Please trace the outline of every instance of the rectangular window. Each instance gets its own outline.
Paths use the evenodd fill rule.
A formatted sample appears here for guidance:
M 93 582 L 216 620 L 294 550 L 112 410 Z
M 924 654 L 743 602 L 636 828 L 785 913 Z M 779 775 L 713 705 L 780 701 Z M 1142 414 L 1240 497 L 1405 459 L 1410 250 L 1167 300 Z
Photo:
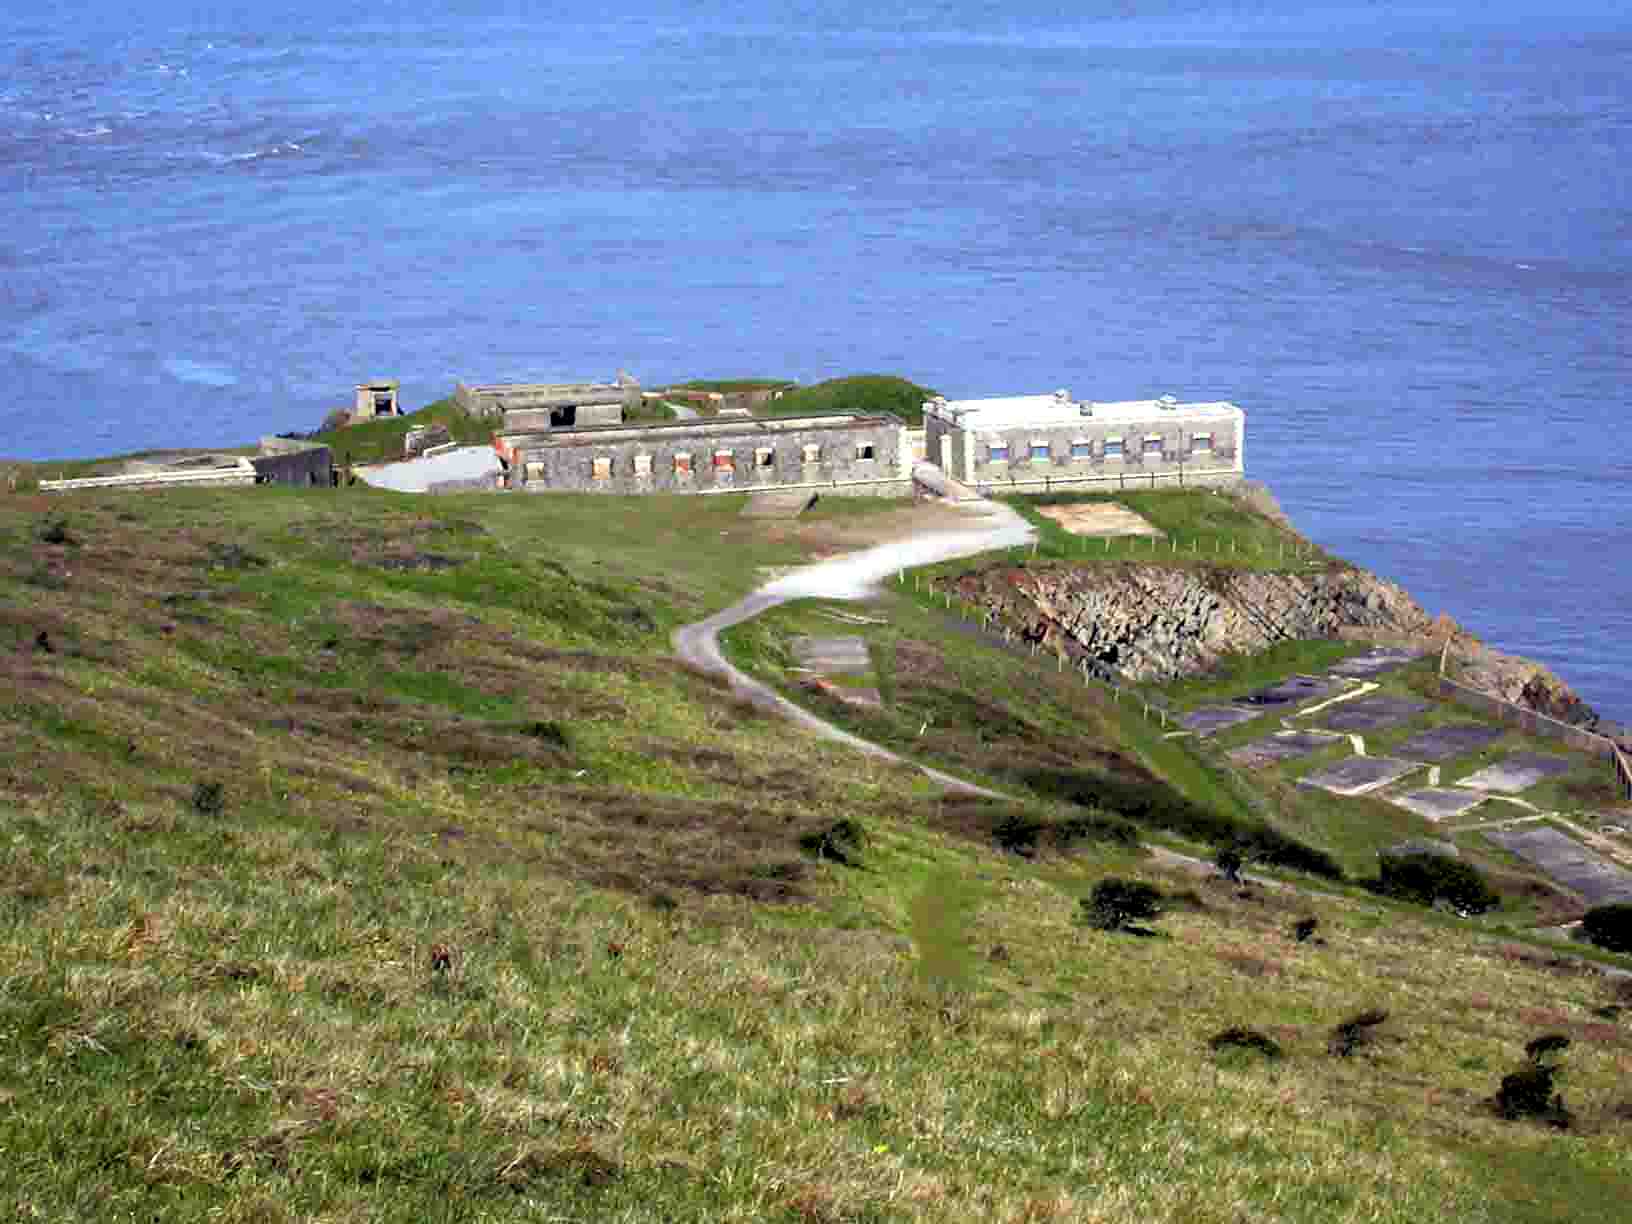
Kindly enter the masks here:
M 676 476 L 691 476 L 693 469 L 692 454 L 683 452 L 674 454 L 674 469 Z
M 1092 445 L 1090 441 L 1083 439 L 1074 439 L 1071 444 L 1070 455 L 1073 460 L 1092 458 Z
M 1006 443 L 993 443 L 988 446 L 988 452 L 987 456 L 988 462 L 1006 462 L 1009 457 L 1009 449 Z
M 1120 459 L 1124 457 L 1124 443 L 1122 437 L 1110 437 L 1104 441 L 1104 457 L 1108 459 Z
M 1191 443 L 1193 452 L 1211 452 L 1213 448 L 1213 439 L 1211 433 L 1197 433 L 1192 436 Z
M 802 463 L 807 465 L 818 464 L 821 460 L 821 448 L 819 444 L 805 444 L 802 449 Z
M 1030 446 L 1030 458 L 1034 461 L 1048 461 L 1051 456 L 1050 444 L 1046 441 L 1033 440 Z
M 1143 454 L 1160 456 L 1163 452 L 1163 441 L 1161 435 L 1149 435 L 1143 440 Z
M 612 459 L 608 457 L 597 457 L 592 459 L 592 478 L 597 481 L 605 481 L 610 479 L 612 474 Z
M 718 450 L 713 453 L 712 460 L 712 465 L 716 472 L 735 473 L 735 456 L 733 451 L 727 450 Z
M 858 443 L 856 449 L 856 459 L 859 461 L 869 461 L 875 459 L 875 452 L 873 444 L 869 443 Z
M 773 448 L 767 447 L 756 449 L 756 467 L 763 469 L 774 468 L 775 453 Z
M 648 454 L 636 454 L 633 461 L 633 471 L 636 476 L 650 476 L 652 472 L 652 456 Z

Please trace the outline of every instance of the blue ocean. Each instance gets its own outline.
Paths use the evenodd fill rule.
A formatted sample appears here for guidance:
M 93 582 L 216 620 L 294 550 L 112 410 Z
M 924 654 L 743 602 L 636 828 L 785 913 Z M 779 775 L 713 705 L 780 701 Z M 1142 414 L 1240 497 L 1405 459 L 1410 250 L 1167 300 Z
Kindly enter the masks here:
M 1632 721 L 1632 173 L 1632 9 L 1622 0 L 1486 0 L 1470 2 L 1115 0 L 732 4 L 662 0 L 536 5 L 498 0 L 148 0 L 6 0 L 0 37 L 0 456 L 71 457 L 165 445 L 213 445 L 314 425 L 365 376 L 398 376 L 410 407 L 447 393 L 456 380 L 765 375 L 811 380 L 860 371 L 899 371 L 954 397 L 1068 388 L 1081 398 L 1230 398 L 1249 411 L 1247 464 L 1313 538 L 1394 579 L 1498 645 L 1548 662 L 1605 714 Z

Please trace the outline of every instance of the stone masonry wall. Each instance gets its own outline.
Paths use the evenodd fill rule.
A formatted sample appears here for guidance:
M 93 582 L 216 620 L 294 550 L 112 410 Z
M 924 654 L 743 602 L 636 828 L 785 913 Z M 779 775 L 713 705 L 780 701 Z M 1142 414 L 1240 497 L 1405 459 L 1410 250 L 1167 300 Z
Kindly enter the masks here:
M 609 431 L 604 435 L 586 435 L 561 444 L 520 442 L 510 477 L 510 485 L 528 490 L 630 493 L 667 492 L 698 493 L 800 486 L 843 486 L 869 482 L 892 482 L 900 493 L 910 481 L 910 453 L 905 451 L 904 428 L 892 418 L 835 427 L 767 429 L 746 420 L 742 430 L 700 435 L 682 430 Z M 677 467 L 676 457 L 690 455 L 690 474 Z M 649 461 L 649 472 L 638 473 L 636 459 L 644 455 Z M 806 462 L 806 446 L 820 447 L 815 462 Z M 872 447 L 872 459 L 859 457 L 862 447 Z

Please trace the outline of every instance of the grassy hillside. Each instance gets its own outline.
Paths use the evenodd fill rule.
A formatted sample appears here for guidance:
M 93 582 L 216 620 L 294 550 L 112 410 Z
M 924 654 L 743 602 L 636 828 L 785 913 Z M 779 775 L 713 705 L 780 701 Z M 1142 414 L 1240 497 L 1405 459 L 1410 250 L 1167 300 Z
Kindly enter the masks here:
M 856 544 L 914 511 L 850 504 L 792 524 L 742 520 L 740 499 L 413 498 L 366 490 L 266 489 L 58 500 L 0 496 L 0 1029 L 0 1210 L 17 1219 L 300 1220 L 1131 1220 L 1606 1221 L 1622 1217 L 1632 1134 L 1632 996 L 1526 945 L 1306 877 L 1293 889 L 1224 887 L 1122 843 L 1112 822 L 1014 854 L 996 847 L 999 826 L 1066 823 L 1081 809 L 1034 794 L 1026 771 L 1094 761 L 1222 812 L 1239 803 L 1141 721 L 1096 706 L 1022 658 L 970 640 L 910 599 L 878 607 L 877 673 L 899 710 L 879 722 L 1015 794 L 1012 806 L 945 800 L 918 775 L 794 733 L 668 657 L 667 632 L 749 589 L 769 569 Z M 1570 1035 L 1559 1086 L 1576 1119 L 1570 1131 L 1498 1119 L 1485 1102 L 1539 1032 Z M 1172 897 L 1151 938 L 1091 930 L 1078 903 L 1108 873 L 1153 881 Z M 1330 1030 L 1366 1007 L 1388 1012 L 1372 1043 L 1346 1058 L 1328 1052 Z M 865 831 L 851 866 L 807 849 L 844 819 Z M 1256 1028 L 1282 1048 L 1278 1059 L 1208 1043 L 1232 1025 Z M 772 663 L 796 621 L 769 623 L 742 647 Z M 1294 921 L 1318 918 L 1318 940 L 1296 941 Z

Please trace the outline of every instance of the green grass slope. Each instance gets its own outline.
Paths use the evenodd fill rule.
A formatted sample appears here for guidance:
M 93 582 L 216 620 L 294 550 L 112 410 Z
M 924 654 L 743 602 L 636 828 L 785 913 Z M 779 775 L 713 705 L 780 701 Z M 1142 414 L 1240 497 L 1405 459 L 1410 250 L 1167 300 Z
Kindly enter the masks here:
M 1143 772 L 1200 803 L 1222 803 L 1158 735 L 1068 698 L 1027 659 L 991 652 L 905 606 L 874 650 L 881 687 L 936 718 L 922 738 L 1017 797 L 1007 809 L 946 801 L 918 775 L 795 733 L 669 657 L 667 632 L 747 590 L 769 569 L 853 543 L 885 506 L 788 525 L 740 519 L 740 499 L 412 498 L 371 491 L 261 489 L 61 500 L 0 496 L 0 1143 L 0 1209 L 9 1219 L 386 1220 L 1612 1221 L 1632 1180 L 1632 1035 L 1613 984 L 1451 921 L 1301 878 L 1299 889 L 1222 887 L 1092 829 L 1008 854 L 995 845 L 996 816 L 1056 825 L 1077 809 L 1026 790 L 1025 769 L 1066 759 Z M 1486 1101 L 1541 1031 L 1571 1036 L 1559 1086 L 1575 1120 L 1570 1131 L 1498 1119 Z M 1148 939 L 1090 930 L 1077 903 L 1107 873 L 1148 879 L 1171 898 Z M 1389 1012 L 1373 1043 L 1346 1059 L 1328 1052 L 1329 1030 L 1365 1007 Z M 803 849 L 841 819 L 864 829 L 859 861 L 846 866 Z M 1276 1040 L 1283 1058 L 1211 1050 L 1211 1036 L 1244 1024 Z M 1319 941 L 1296 942 L 1290 928 L 1317 917 Z M 770 635 L 738 647 L 772 660 Z
M 759 409 L 759 415 L 786 416 L 893 413 L 911 426 L 922 426 L 922 404 L 936 395 L 935 391 L 895 375 L 864 374 L 833 379 L 791 391 Z

